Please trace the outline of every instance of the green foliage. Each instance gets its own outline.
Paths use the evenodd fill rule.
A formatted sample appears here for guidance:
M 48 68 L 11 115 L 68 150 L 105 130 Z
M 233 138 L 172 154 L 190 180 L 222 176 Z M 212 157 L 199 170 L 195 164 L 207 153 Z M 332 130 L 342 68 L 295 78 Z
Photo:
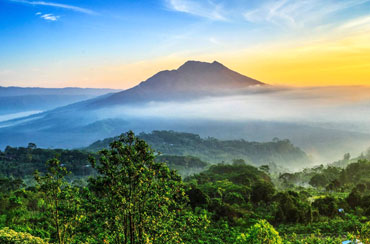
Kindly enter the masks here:
M 370 243 L 370 222 L 366 222 L 366 223 L 362 225 L 360 233 L 360 237 L 363 242 L 366 243 Z
M 323 236 L 320 232 L 315 232 L 317 233 L 301 236 L 303 235 L 297 235 L 295 234 L 288 238 L 283 241 L 284 244 L 337 244 L 342 243 L 342 240 L 344 239 L 337 237 L 327 237 Z
M 89 167 L 91 177 L 88 181 L 81 172 L 82 166 L 88 165 L 87 153 L 62 150 L 39 149 L 31 143 L 27 148 L 8 148 L 0 154 L 0 170 L 5 173 L 0 179 L 0 227 L 5 236 L 30 236 L 40 241 L 47 240 L 53 243 L 88 243 L 92 244 L 109 243 L 139 243 L 245 243 L 328 244 L 357 239 L 370 244 L 370 177 L 370 162 L 363 160 L 350 164 L 345 168 L 321 165 L 294 173 L 282 173 L 277 176 L 273 163 L 257 168 L 247 164 L 245 159 L 234 156 L 229 158 L 231 164 L 223 163 L 210 166 L 199 158 L 188 156 L 158 155 L 146 142 L 129 132 L 112 142 L 109 148 L 91 156 L 90 161 L 93 167 Z M 199 142 L 199 149 L 206 141 L 216 147 L 220 143 L 227 148 L 230 142 L 224 144 L 184 133 L 184 138 L 176 138 L 177 133 L 167 132 L 156 132 L 149 135 L 149 139 L 162 140 L 161 146 L 175 149 L 182 144 L 187 151 L 195 140 Z M 12 177 L 27 175 L 31 169 L 40 169 L 41 173 L 35 173 L 35 181 Z M 46 165 L 39 164 L 46 156 L 59 157 L 47 161 Z M 178 174 L 169 168 L 176 169 L 187 177 L 184 182 Z M 348 154 L 343 160 L 352 161 Z M 74 168 L 74 176 L 69 175 Z M 17 171 L 16 167 L 25 166 Z M 18 243 L 28 243 L 24 240 Z
M 349 164 L 341 173 L 339 177 L 339 181 L 343 184 L 348 185 L 352 187 L 354 187 L 359 184 L 365 184 L 365 188 L 369 188 L 370 190 L 370 181 L 369 177 L 370 173 L 370 161 L 362 160 L 357 161 L 359 162 Z
M 28 148 L 21 147 L 15 148 L 8 146 L 2 153 L 0 150 L 0 176 L 2 175 L 7 177 L 24 178 L 33 174 L 35 170 L 42 172 L 47 172 L 47 168 L 45 162 L 51 158 L 57 157 L 63 165 L 72 173 L 70 177 L 85 177 L 93 175 L 96 173 L 89 163 L 89 156 L 97 157 L 96 153 L 77 150 L 51 149 L 44 149 L 38 148 L 33 143 L 29 143 Z M 156 159 L 159 162 L 166 162 L 170 169 L 177 170 L 179 174 L 184 177 L 202 171 L 208 166 L 207 162 L 203 161 L 196 157 L 192 156 L 159 155 Z
M 318 187 L 324 187 L 329 183 L 329 179 L 324 175 L 322 174 L 318 174 L 314 175 L 310 180 L 309 183 L 311 186 Z
M 90 186 L 96 196 L 94 200 L 100 214 L 93 218 L 100 218 L 101 223 L 104 223 L 104 229 L 108 230 L 109 236 L 103 237 L 113 243 L 150 243 L 154 242 L 165 243 L 175 243 L 181 241 L 180 231 L 183 232 L 187 231 L 186 221 L 181 217 L 185 213 L 186 209 L 185 205 L 188 201 L 186 197 L 181 177 L 169 169 L 165 164 L 155 162 L 154 152 L 150 148 L 146 142 L 136 137 L 131 131 L 126 134 L 121 136 L 119 140 L 112 143 L 109 150 L 101 150 L 100 155 L 99 164 L 95 165 L 95 159 L 91 159 L 93 165 L 98 171 L 98 177 L 90 180 Z
M 252 188 L 251 197 L 252 202 L 256 203 L 265 202 L 263 203 L 268 203 L 272 200 L 273 194 L 274 196 L 275 191 L 274 187 L 272 183 L 268 183 L 263 181 L 259 181 L 255 183 Z
M 241 233 L 237 240 L 237 243 L 244 244 L 281 244 L 282 242 L 282 238 L 280 237 L 278 232 L 265 220 L 260 220 L 248 230 L 247 234 Z
M 274 192 L 274 189 L 269 176 L 265 173 L 252 166 L 244 164 L 234 164 L 232 165 L 222 164 L 213 165 L 207 170 L 197 175 L 191 176 L 185 180 L 189 183 L 191 188 L 187 191 L 190 200 L 190 204 L 193 208 L 200 207 L 206 209 L 213 214 L 214 220 L 218 220 L 227 219 L 232 225 L 249 225 L 250 210 L 253 204 L 265 204 L 271 199 Z M 256 198 L 257 194 L 259 198 Z
M 24 178 L 33 174 L 35 170 L 42 172 L 47 172 L 47 165 L 44 163 L 49 159 L 57 157 L 65 167 L 75 175 L 80 177 L 90 175 L 94 173 L 90 167 L 88 160 L 89 153 L 77 150 L 51 149 L 44 149 L 38 148 L 30 143 L 27 148 L 22 147 L 16 148 L 8 146 L 2 153 L 0 150 L 0 175 L 8 177 Z
M 277 210 L 275 214 L 275 222 L 280 223 L 308 223 L 312 221 L 312 209 L 308 202 L 301 199 L 298 193 L 291 191 L 286 192 L 280 192 L 275 195 L 273 200 L 278 204 Z
M 79 221 L 82 217 L 79 208 L 80 208 L 79 189 L 70 185 L 65 179 L 65 178 L 69 173 L 65 167 L 63 167 L 58 159 L 52 159 L 47 162 L 49 172 L 41 176 L 37 171 L 35 174 L 35 180 L 37 181 L 39 190 L 43 193 L 43 198 L 45 202 L 39 204 L 44 204 L 48 214 L 49 214 L 55 228 L 55 233 L 53 233 L 54 239 L 60 244 L 71 243 L 75 234 L 76 229 L 79 225 Z
M 257 165 L 261 165 L 272 162 L 287 166 L 289 165 L 296 166 L 309 163 L 310 159 L 302 150 L 296 147 L 288 140 L 275 140 L 271 142 L 264 143 L 256 142 L 250 142 L 243 140 L 231 140 L 223 141 L 213 138 L 202 139 L 199 135 L 188 133 L 182 133 L 171 131 L 154 131 L 150 134 L 142 133 L 138 136 L 144 140 L 156 150 L 161 152 L 166 155 L 172 155 L 185 156 L 189 155 L 197 157 L 206 162 L 215 163 L 225 162 L 232 163 L 232 159 L 242 159 Z M 87 149 L 91 151 L 96 151 L 104 148 L 108 148 L 110 143 L 119 137 L 107 138 L 102 141 L 98 141 L 90 145 Z
M 323 165 L 321 165 L 311 168 L 307 168 L 299 172 L 291 173 L 281 173 L 278 178 L 280 183 L 282 187 L 289 188 L 293 187 L 296 185 L 304 185 L 309 184 L 314 187 L 325 188 L 328 184 L 333 183 L 334 185 L 330 186 L 334 189 L 331 190 L 337 189 L 340 187 L 340 183 L 336 181 L 338 178 L 342 170 L 339 167 L 329 166 L 324 167 Z M 330 191 L 330 187 L 328 188 Z
M 348 196 L 347 199 L 346 199 L 350 207 L 354 209 L 358 206 L 360 206 L 361 202 L 361 195 L 357 189 L 355 187 Z
M 158 155 L 156 159 L 157 162 L 162 162 L 166 163 L 169 168 L 173 170 L 176 170 L 180 175 L 184 177 L 192 175 L 195 173 L 198 173 L 205 169 L 209 164 L 203 161 L 196 157 L 190 156 L 186 156 L 164 155 Z
M 333 197 L 329 196 L 327 196 L 323 198 L 319 198 L 314 201 L 312 205 L 314 207 L 318 210 L 321 215 L 324 215 L 329 217 L 333 217 L 338 214 L 339 214 L 338 209 L 338 200 Z
M 48 243 L 40 238 L 36 237 L 35 237 L 27 233 L 21 232 L 17 232 L 8 228 L 3 228 L 1 229 L 0 230 L 0 243 L 13 244 L 46 244 Z

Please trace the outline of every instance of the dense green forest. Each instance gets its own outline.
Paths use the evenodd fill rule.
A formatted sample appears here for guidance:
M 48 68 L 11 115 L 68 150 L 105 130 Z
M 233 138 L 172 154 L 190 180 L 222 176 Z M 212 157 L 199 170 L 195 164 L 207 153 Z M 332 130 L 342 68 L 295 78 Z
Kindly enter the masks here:
M 5 177 L 24 178 L 30 178 L 36 170 L 43 172 L 48 171 L 45 162 L 49 159 L 57 157 L 65 168 L 72 173 L 68 178 L 70 180 L 73 178 L 79 178 L 93 175 L 96 173 L 89 162 L 89 156 L 98 157 L 97 153 L 88 152 L 79 150 L 51 149 L 43 149 L 39 148 L 33 143 L 29 143 L 28 147 L 6 147 L 4 151 L 0 151 L 0 175 Z M 157 154 L 155 160 L 159 162 L 165 162 L 170 169 L 176 170 L 181 176 L 185 176 L 199 172 L 205 169 L 209 164 L 196 157 L 190 156 L 160 155 Z
M 233 159 L 242 159 L 249 164 L 259 165 L 270 164 L 275 164 L 287 167 L 292 167 L 297 168 L 310 163 L 310 158 L 300 148 L 296 147 L 288 140 L 282 140 L 275 138 L 270 142 L 251 142 L 243 140 L 219 140 L 215 138 L 202 138 L 198 135 L 190 133 L 185 133 L 170 131 L 154 131 L 151 133 L 141 133 L 138 137 L 146 141 L 154 149 L 166 155 L 191 156 L 197 157 L 204 161 L 211 163 L 220 163 L 222 162 L 231 163 Z M 95 142 L 85 149 L 89 151 L 97 151 L 104 148 L 108 148 L 110 143 L 119 137 L 114 137 Z
M 266 164 L 256 166 L 243 159 L 233 155 L 226 163 L 210 164 L 195 156 L 160 154 L 149 146 L 143 135 L 136 137 L 131 131 L 118 137 L 106 148 L 98 152 L 91 152 L 84 150 L 40 149 L 31 142 L 27 148 L 7 147 L 0 155 L 0 243 L 128 243 L 245 243 L 336 244 L 346 240 L 360 240 L 364 243 L 370 243 L 370 162 L 367 154 L 352 159 L 347 153 L 340 161 L 326 166 L 322 165 L 296 172 L 279 172 Z M 191 152 L 188 146 L 183 151 Z M 172 136 L 176 133 L 166 132 Z

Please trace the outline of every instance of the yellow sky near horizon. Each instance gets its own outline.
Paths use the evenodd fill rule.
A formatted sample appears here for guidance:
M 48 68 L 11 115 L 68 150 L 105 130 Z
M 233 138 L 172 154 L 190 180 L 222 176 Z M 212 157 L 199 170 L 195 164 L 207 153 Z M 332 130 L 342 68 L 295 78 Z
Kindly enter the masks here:
M 244 50 L 211 54 L 188 55 L 180 54 L 148 60 L 126 64 L 106 66 L 98 68 L 90 72 L 90 78 L 86 79 L 89 83 L 94 79 L 98 87 L 101 80 L 105 80 L 105 84 L 110 84 L 110 87 L 119 88 L 126 88 L 131 87 L 148 78 L 159 71 L 175 69 L 189 59 L 210 62 L 216 60 L 233 70 L 266 83 L 274 85 L 297 86 L 339 86 L 362 85 L 370 85 L 370 34 L 366 33 L 357 33 L 356 35 L 343 37 L 338 37 L 296 44 L 292 43 L 280 43 L 268 46 L 262 45 L 248 48 Z
M 342 39 L 318 42 L 305 45 L 266 49 L 264 52 L 256 52 L 252 51 L 248 54 L 242 55 L 234 60 L 233 68 L 267 83 L 272 84 L 299 86 L 357 85 L 370 85 L 370 35 L 364 34 L 359 36 L 347 37 Z
M 233 70 L 242 74 L 272 85 L 297 86 L 329 86 L 370 85 L 370 33 L 362 31 L 360 32 L 327 38 L 298 42 L 294 40 L 290 42 L 282 42 L 271 44 L 262 44 L 241 50 L 227 51 L 215 53 L 179 53 L 168 56 L 139 61 L 123 63 L 107 63 L 103 65 L 99 62 L 80 65 L 72 62 L 61 63 L 46 70 L 41 69 L 20 73 L 15 77 L 19 80 L 24 80 L 34 74 L 34 82 L 52 84 L 56 87 L 71 86 L 126 89 L 134 86 L 162 70 L 176 69 L 187 60 L 196 60 L 210 62 L 216 60 Z

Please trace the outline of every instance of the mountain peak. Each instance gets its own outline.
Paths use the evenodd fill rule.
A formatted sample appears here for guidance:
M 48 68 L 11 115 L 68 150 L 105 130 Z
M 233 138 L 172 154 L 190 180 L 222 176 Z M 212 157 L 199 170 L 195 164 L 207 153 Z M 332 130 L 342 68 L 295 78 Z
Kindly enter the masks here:
M 229 69 L 222 64 L 216 61 L 211 62 L 213 63 L 190 60 L 181 65 L 177 70 L 168 70 L 159 72 L 145 81 L 141 82 L 138 86 L 132 88 L 115 94 L 97 103 L 104 104 L 122 104 L 134 102 L 156 101 L 169 100 L 176 100 L 184 98 L 188 99 L 197 98 L 204 96 L 238 93 L 249 87 L 257 85 L 264 85 L 264 83 L 241 74 Z
M 220 69 L 226 69 L 226 67 L 220 63 L 216 61 L 215 61 L 211 63 L 198 61 L 190 60 L 186 62 L 178 68 L 178 71 L 202 71 L 202 72 L 210 70 L 216 71 Z

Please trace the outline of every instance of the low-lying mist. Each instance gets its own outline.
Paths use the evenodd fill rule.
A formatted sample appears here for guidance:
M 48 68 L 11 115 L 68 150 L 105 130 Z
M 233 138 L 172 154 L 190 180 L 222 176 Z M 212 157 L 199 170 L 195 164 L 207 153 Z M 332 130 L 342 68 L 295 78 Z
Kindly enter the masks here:
M 8 114 L 0 115 L 0 122 L 2 122 L 15 119 L 25 117 L 34 114 L 40 113 L 43 111 L 36 110 L 32 110 L 30 111 L 20 112 Z
M 156 130 L 170 130 L 196 133 L 204 137 L 210 136 L 222 139 L 244 139 L 248 141 L 270 141 L 274 138 L 288 139 L 301 148 L 312 157 L 313 163 L 329 163 L 340 158 L 348 152 L 355 156 L 366 150 L 370 145 L 370 87 L 312 87 L 308 88 L 266 87 L 260 87 L 252 90 L 241 91 L 234 95 L 210 96 L 199 99 L 180 99 L 176 101 L 131 103 L 123 106 L 107 107 L 96 110 L 80 107 L 70 106 L 8 122 L 0 122 L 0 136 L 7 139 L 2 140 L 0 146 L 25 144 L 32 141 L 43 147 L 62 147 L 69 148 L 86 146 L 94 141 L 119 134 L 128 130 L 133 130 L 138 133 Z
M 233 121 L 240 122 L 248 120 L 258 120 L 280 122 L 299 123 L 303 123 L 311 125 L 319 125 L 324 127 L 337 128 L 366 133 L 370 132 L 368 125 L 370 121 L 370 87 L 314 87 L 312 88 L 288 88 L 274 89 L 268 88 L 269 93 L 262 89 L 261 92 L 215 97 L 208 97 L 196 100 L 189 101 L 169 102 L 151 102 L 146 104 L 121 106 L 110 109 L 106 109 L 98 110 L 97 116 L 101 119 L 112 118 L 146 118 L 177 119 L 203 119 L 221 121 Z
M 277 89 L 269 87 L 256 91 L 234 95 L 211 97 L 188 101 L 168 102 L 151 102 L 144 105 L 133 105 L 121 106 L 109 109 L 98 110 L 96 116 L 101 120 L 109 118 L 116 118 L 137 122 L 131 124 L 135 130 L 166 129 L 181 130 L 198 133 L 204 136 L 213 136 L 225 139 L 238 139 L 242 138 L 247 140 L 268 141 L 275 137 L 290 139 L 294 143 L 302 148 L 313 157 L 314 162 L 327 163 L 341 157 L 344 153 L 349 152 L 355 155 L 365 151 L 370 145 L 370 87 L 323 87 L 293 88 L 281 87 Z

